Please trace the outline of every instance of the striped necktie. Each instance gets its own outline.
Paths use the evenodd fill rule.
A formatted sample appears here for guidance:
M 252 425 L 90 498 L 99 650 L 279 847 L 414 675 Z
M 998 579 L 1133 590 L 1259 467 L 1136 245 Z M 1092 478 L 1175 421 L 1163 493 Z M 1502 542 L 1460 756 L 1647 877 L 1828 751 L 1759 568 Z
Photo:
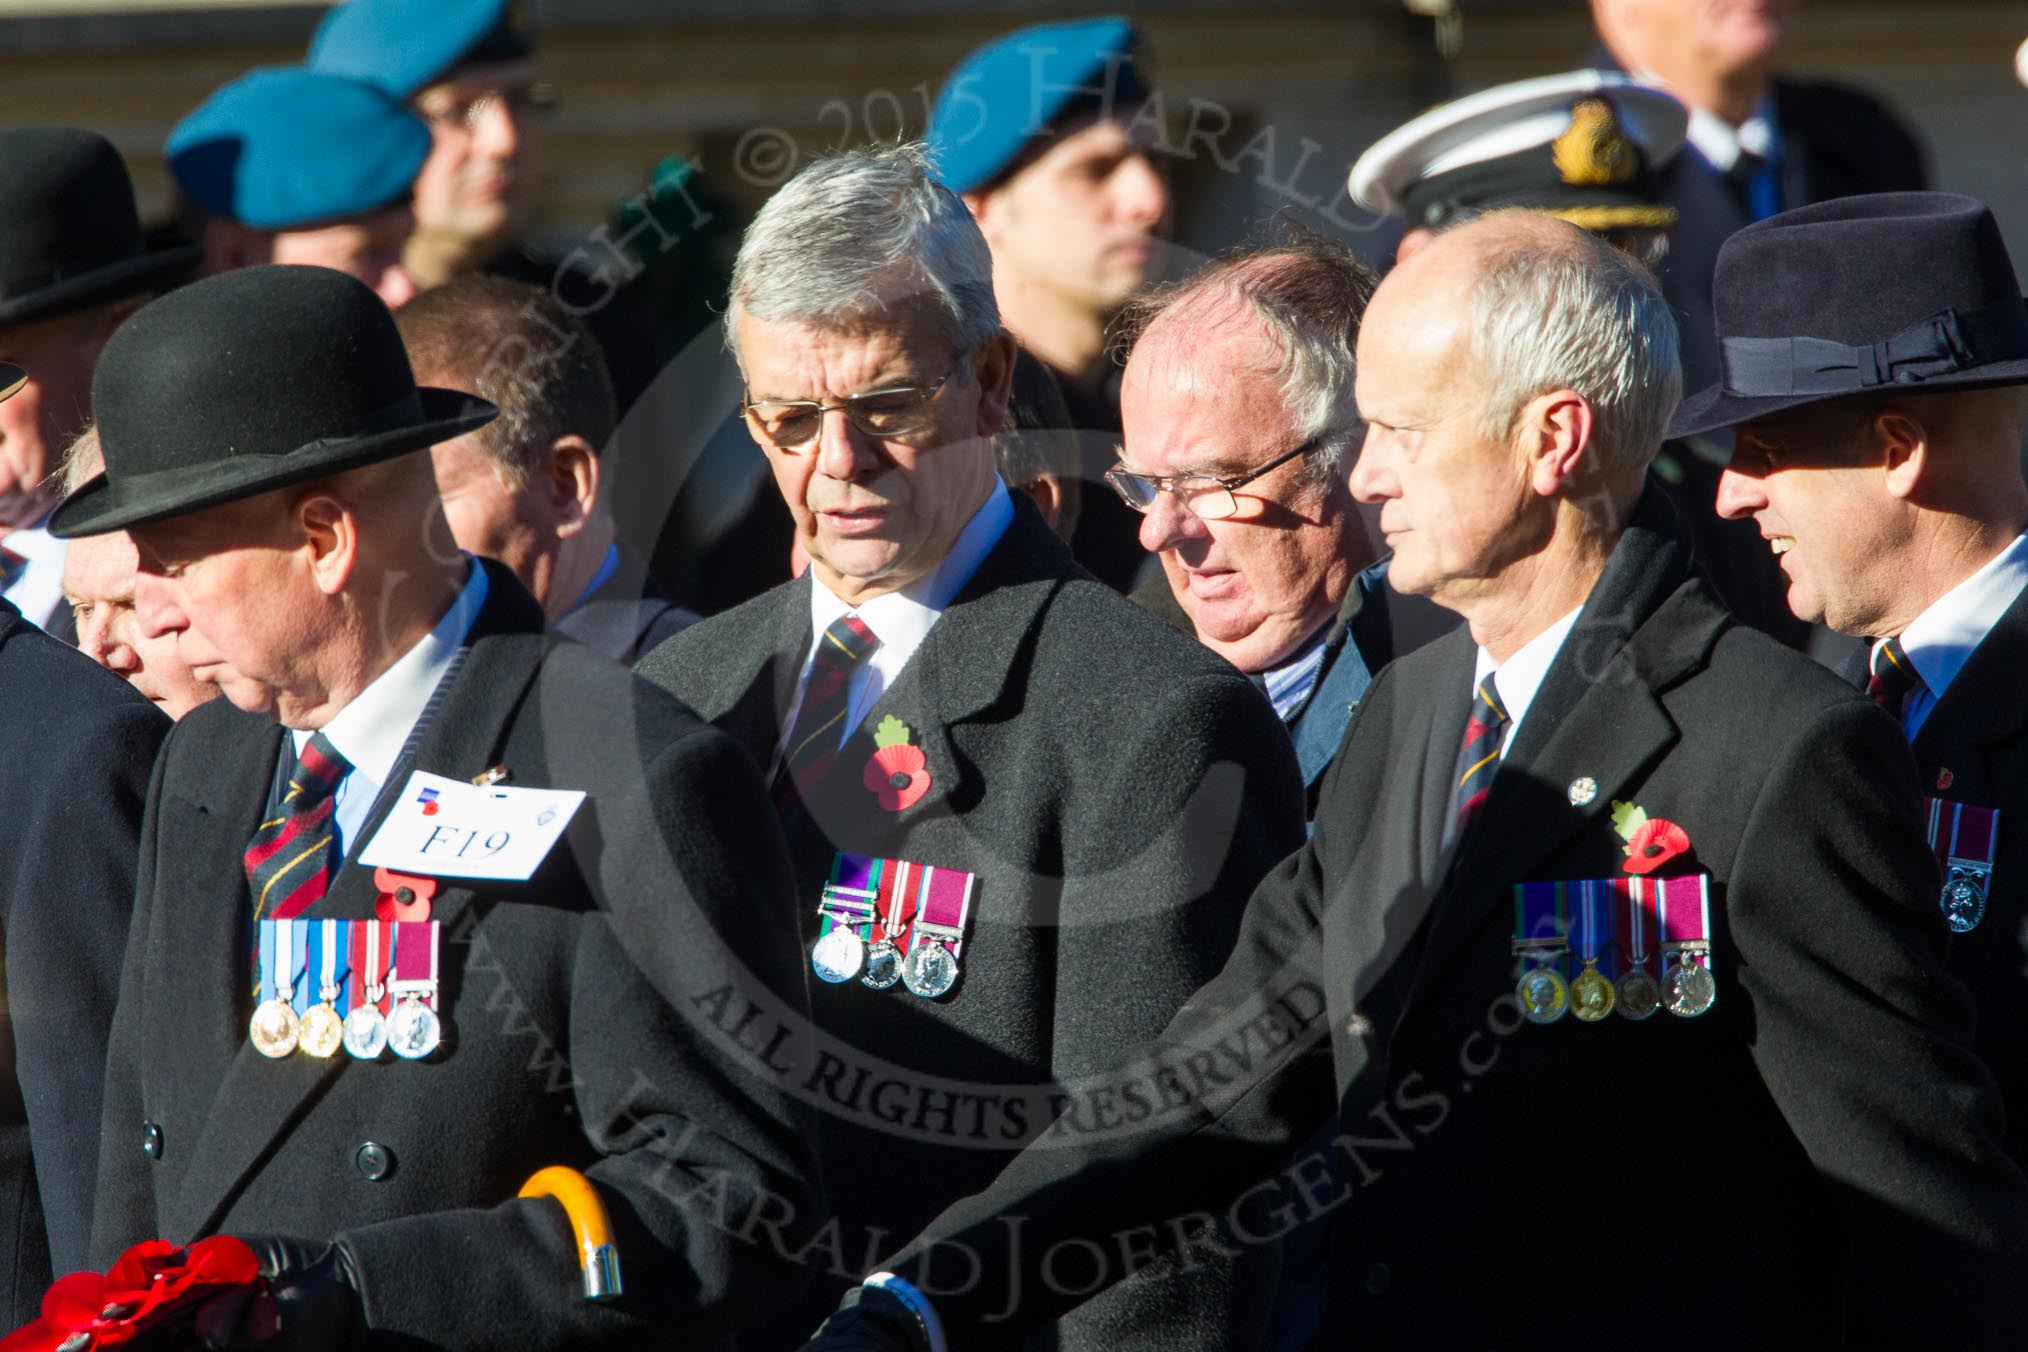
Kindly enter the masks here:
M 1476 687 L 1459 760 L 1460 773 L 1452 798 L 1460 845 L 1465 841 L 1482 807 L 1499 766 L 1503 739 L 1510 719 L 1499 699 L 1495 675 L 1489 673 Z
M 257 830 L 245 852 L 243 861 L 252 894 L 255 918 L 294 918 L 322 897 L 341 862 L 334 819 L 336 788 L 352 767 L 321 731 L 305 744 L 295 762 L 278 806 Z
M 1889 637 L 1882 641 L 1873 652 L 1867 690 L 1869 697 L 1898 721 L 1902 720 L 1906 699 L 1910 692 L 1923 684 L 1898 638 Z
M 847 614 L 829 625 L 816 646 L 803 696 L 772 790 L 777 812 L 785 814 L 800 799 L 803 789 L 821 775 L 835 756 L 843 739 L 843 724 L 849 705 L 851 677 L 879 645 L 879 639 L 858 616 Z
M 26 557 L 4 546 L 0 546 L 0 594 L 11 590 L 27 570 L 29 562 Z

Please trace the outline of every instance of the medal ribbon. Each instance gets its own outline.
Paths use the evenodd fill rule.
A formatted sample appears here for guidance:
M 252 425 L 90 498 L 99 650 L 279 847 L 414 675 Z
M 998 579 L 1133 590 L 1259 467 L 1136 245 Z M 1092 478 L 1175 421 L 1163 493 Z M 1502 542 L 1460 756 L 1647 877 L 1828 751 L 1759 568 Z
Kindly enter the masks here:
M 1989 873 L 1997 850 L 1997 809 L 1927 798 L 1929 843 L 1941 866 L 1947 871 L 1954 864 L 1960 867 L 1969 866 Z
M 270 984 L 279 980 L 279 969 L 276 959 L 276 938 L 273 920 L 261 919 L 257 924 L 254 996 L 257 1003 L 265 1001 L 271 993 L 279 995 L 278 986 Z
M 819 940 L 841 926 L 855 929 L 863 940 L 867 940 L 874 921 L 874 911 L 884 860 L 840 852 L 835 856 L 830 883 L 819 903 Z
M 1614 913 L 1617 950 L 1625 956 L 1628 967 L 1641 967 L 1648 957 L 1648 940 L 1654 903 L 1651 895 L 1653 887 L 1650 879 L 1638 876 L 1612 879 L 1617 896 Z
M 336 988 L 329 1001 L 341 1019 L 349 1008 L 348 989 L 352 922 L 327 918 L 317 922 L 322 932 L 323 948 L 318 1003 L 325 1003 L 323 989 Z
M 1589 963 L 1609 979 L 1617 975 L 1612 939 L 1615 915 L 1623 909 L 1620 903 L 1626 879 L 1586 880 L 1572 885 L 1579 889 L 1579 919 L 1576 956 L 1581 963 Z
M 296 925 L 302 933 L 306 956 L 302 978 L 296 982 L 291 994 L 291 1005 L 299 1018 L 318 1002 L 315 984 L 309 977 L 319 970 L 323 947 L 322 927 L 313 920 L 299 921 L 291 920 L 286 922 Z
M 302 967 L 298 959 L 303 952 L 295 922 L 288 918 L 274 918 L 273 923 L 273 947 L 269 950 L 275 957 L 277 965 L 272 968 L 274 998 L 293 1004 L 295 993 L 300 987 Z
M 436 1006 L 437 991 L 439 922 L 433 921 L 392 922 L 395 932 L 395 982 L 400 994 L 415 993 L 433 1010 Z
M 911 949 L 924 943 L 941 943 L 955 960 L 960 957 L 976 881 L 975 875 L 966 871 L 923 866 Z
M 1660 929 L 1665 944 L 1700 946 L 1695 950 L 1681 952 L 1681 961 L 1694 961 L 1709 969 L 1709 876 L 1703 874 L 1648 880 L 1655 893 Z
M 885 861 L 876 909 L 874 936 L 891 944 L 901 953 L 907 953 L 919 899 L 912 884 L 916 879 L 917 868 L 905 861 Z
M 1566 884 L 1561 882 L 1527 882 L 1515 886 L 1515 941 L 1517 950 L 1559 947 L 1564 945 L 1568 935 L 1566 896 Z

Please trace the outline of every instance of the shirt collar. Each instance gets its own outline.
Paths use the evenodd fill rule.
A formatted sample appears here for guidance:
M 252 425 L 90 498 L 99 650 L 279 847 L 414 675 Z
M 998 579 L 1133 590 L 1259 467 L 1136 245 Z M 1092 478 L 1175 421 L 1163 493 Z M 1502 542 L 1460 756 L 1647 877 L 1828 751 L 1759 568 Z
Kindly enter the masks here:
M 1743 151 L 1767 160 L 1773 159 L 1778 136 L 1771 97 L 1763 94 L 1746 122 L 1736 128 L 1724 119 L 1702 108 L 1689 108 L 1686 138 L 1702 158 L 1721 173 L 1731 171 Z
M 611 578 L 618 568 L 621 557 L 618 542 L 610 543 L 599 569 L 571 606 L 573 611 L 580 608 Z
M 1930 697 L 1939 700 L 1981 642 L 2028 586 L 2028 533 L 2017 538 L 1991 560 L 1928 607 L 1898 635 L 1901 644 Z M 1880 644 L 1873 644 L 1868 667 L 1877 662 Z
M 884 651 L 912 651 L 922 643 L 932 625 L 967 583 L 1011 523 L 1015 511 L 1006 486 L 997 476 L 986 500 L 971 517 L 941 561 L 929 573 L 902 588 L 873 598 L 855 609 L 846 604 L 812 574 L 811 607 L 814 639 L 845 614 L 854 614 L 874 632 Z
M 385 784 L 411 731 L 483 606 L 489 587 L 486 569 L 467 556 L 470 574 L 459 594 L 432 630 L 342 708 L 321 730 L 346 760 L 375 784 Z M 300 728 L 292 733 L 299 754 L 314 732 Z
M 1322 670 L 1328 637 L 1334 622 L 1326 622 L 1293 654 L 1278 665 L 1259 673 L 1255 679 L 1274 706 L 1277 714 L 1285 723 L 1299 711 L 1316 684 Z
M 1499 701 L 1509 720 L 1502 750 L 1511 744 L 1513 738 L 1563 644 L 1582 610 L 1581 606 L 1572 610 L 1525 644 L 1503 663 L 1497 662 L 1483 646 L 1479 647 L 1474 678 L 1474 688 L 1489 674 L 1493 674 Z

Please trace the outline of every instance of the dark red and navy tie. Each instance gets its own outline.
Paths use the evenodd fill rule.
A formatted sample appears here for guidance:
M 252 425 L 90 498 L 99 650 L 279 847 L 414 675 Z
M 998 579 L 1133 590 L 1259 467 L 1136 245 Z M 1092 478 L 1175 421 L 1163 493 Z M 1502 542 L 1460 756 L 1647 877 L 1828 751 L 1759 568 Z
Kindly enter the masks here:
M 1889 637 L 1879 644 L 1872 656 L 1867 692 L 1869 697 L 1899 722 L 1903 719 L 1905 703 L 1909 693 L 1923 683 L 1897 637 Z
M 334 820 L 335 791 L 352 766 L 320 731 L 304 745 L 289 776 L 278 807 L 261 824 L 245 851 L 244 866 L 254 901 L 254 918 L 294 918 L 323 896 L 342 861 Z
M 1466 838 L 1483 805 L 1499 766 L 1503 739 L 1510 719 L 1500 701 L 1493 674 L 1488 674 L 1476 687 L 1459 762 L 1460 771 L 1453 798 L 1459 842 Z
M 879 639 L 859 617 L 847 614 L 829 625 L 818 642 L 802 700 L 772 790 L 777 811 L 784 814 L 799 801 L 803 788 L 815 780 L 835 757 L 843 738 L 843 722 L 848 711 L 852 676 L 879 644 Z

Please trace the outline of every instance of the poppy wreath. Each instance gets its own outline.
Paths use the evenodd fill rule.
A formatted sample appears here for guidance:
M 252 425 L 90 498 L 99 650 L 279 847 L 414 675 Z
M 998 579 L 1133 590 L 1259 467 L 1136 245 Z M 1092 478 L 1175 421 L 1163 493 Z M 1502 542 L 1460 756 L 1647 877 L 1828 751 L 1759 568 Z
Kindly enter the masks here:
M 75 1272 L 58 1279 L 44 1295 L 40 1317 L 0 1340 L 0 1352 L 76 1352 L 125 1344 L 190 1312 L 212 1297 L 235 1288 L 251 1286 L 259 1281 L 258 1261 L 244 1242 L 229 1236 L 213 1236 L 183 1248 L 161 1240 L 144 1241 L 127 1250 L 105 1273 Z

